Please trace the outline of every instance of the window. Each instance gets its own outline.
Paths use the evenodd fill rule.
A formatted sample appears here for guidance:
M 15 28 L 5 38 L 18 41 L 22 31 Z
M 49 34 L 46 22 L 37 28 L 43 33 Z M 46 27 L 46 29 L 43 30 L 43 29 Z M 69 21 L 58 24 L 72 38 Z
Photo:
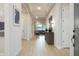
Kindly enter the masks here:
M 46 28 L 47 27 L 43 24 L 39 23 L 40 24 L 36 24 L 36 30 L 45 30 Z

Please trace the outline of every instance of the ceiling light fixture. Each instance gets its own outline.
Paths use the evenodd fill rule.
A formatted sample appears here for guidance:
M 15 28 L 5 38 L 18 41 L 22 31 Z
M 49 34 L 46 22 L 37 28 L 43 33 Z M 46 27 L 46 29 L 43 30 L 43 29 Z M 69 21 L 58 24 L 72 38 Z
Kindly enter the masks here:
M 38 16 L 36 16 L 36 19 L 38 19 Z
M 39 6 L 36 8 L 39 10 L 41 10 L 41 7 Z

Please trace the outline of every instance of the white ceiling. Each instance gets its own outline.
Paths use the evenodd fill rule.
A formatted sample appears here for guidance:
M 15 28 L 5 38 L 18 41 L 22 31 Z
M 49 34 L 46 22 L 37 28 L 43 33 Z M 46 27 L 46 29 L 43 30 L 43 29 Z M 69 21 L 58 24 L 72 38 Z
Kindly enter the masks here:
M 46 3 L 48 4 L 44 3 L 32 3 L 28 4 L 29 7 L 31 12 L 35 19 L 37 15 L 38 19 L 45 19 L 47 16 L 50 10 L 53 8 L 54 4 Z M 39 10 L 36 8 L 40 7 L 42 9 Z
M 53 8 L 54 4 L 55 3 L 30 3 L 26 4 L 23 4 L 25 7 L 26 5 L 30 13 L 33 17 L 33 18 L 37 19 L 36 18 L 36 15 L 38 17 L 37 20 L 41 20 L 40 21 L 42 20 L 45 21 L 46 18 L 52 8 Z M 39 10 L 36 8 L 40 7 L 42 9 Z

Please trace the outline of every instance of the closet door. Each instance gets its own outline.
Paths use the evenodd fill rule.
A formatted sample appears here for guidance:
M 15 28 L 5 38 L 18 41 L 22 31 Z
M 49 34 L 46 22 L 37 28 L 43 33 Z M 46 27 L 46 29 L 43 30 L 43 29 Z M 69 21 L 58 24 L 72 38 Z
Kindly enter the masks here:
M 62 18 L 62 47 L 65 47 L 63 48 L 69 47 L 69 37 L 70 25 L 69 12 L 69 4 L 62 4 L 62 10 L 61 8 L 62 12 L 62 16 L 61 14 Z

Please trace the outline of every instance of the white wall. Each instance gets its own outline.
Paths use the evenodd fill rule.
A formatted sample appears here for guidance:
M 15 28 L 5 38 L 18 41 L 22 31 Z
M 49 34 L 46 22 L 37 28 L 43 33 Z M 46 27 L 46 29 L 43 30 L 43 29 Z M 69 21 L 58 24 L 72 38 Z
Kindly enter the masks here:
M 54 31 L 54 44 L 57 48 L 61 48 L 61 4 L 55 4 L 55 5 L 49 14 L 47 18 L 47 27 L 49 27 L 48 24 L 48 18 L 52 15 L 55 22 Z
M 26 36 L 28 40 L 32 38 L 32 19 L 29 13 L 28 15 L 27 13 L 26 18 L 26 24 L 25 22 L 26 26 L 26 30 L 25 33 L 26 31 Z
M 53 17 L 55 21 L 55 25 L 54 29 L 55 39 L 54 37 L 55 41 L 54 39 L 55 45 L 56 47 L 60 49 L 61 47 L 61 43 L 62 45 L 61 40 L 61 4 L 56 4 L 54 7 L 53 13 L 54 11 L 53 16 Z
M 70 42 L 72 35 L 73 25 L 73 21 L 74 20 L 70 19 L 71 14 L 70 16 L 71 9 L 70 11 L 70 4 L 55 4 L 55 5 L 49 14 L 47 18 L 47 28 L 49 24 L 48 23 L 48 18 L 52 15 L 54 19 L 55 23 L 54 30 L 54 42 L 56 47 L 60 49 L 63 48 L 68 48 L 70 46 Z M 70 25 L 70 23 L 71 23 L 71 24 Z
M 14 20 L 13 15 L 13 4 L 5 4 L 5 44 L 6 48 L 5 46 L 6 51 L 5 52 L 6 54 L 4 55 L 15 55 L 21 50 L 21 46 L 22 32 L 22 22 L 21 24 L 22 21 L 20 16 L 20 25 L 14 25 L 13 20 Z M 21 13 L 21 4 L 14 4 L 19 12 Z M 21 17 L 21 14 L 20 15 Z
M 0 22 L 4 22 L 4 4 L 1 4 L 0 2 Z
M 22 17 L 21 15 L 22 19 L 22 39 L 26 38 L 25 37 L 25 35 L 24 28 L 25 30 L 24 25 L 24 20 L 26 16 L 22 13 Z
M 5 38 L 4 40 L 5 36 L 0 36 L 0 55 L 4 55 L 5 49 L 5 44 L 4 46 L 5 42 Z M 1 4 L 0 2 L 0 22 L 4 22 L 5 24 L 4 12 L 4 4 Z M 0 32 L 6 32 L 4 30 L 0 30 Z
M 32 39 L 33 33 L 33 32 L 32 29 L 33 31 L 32 25 L 33 27 L 32 23 L 32 19 L 29 13 L 22 13 L 23 26 L 23 39 L 28 39 L 26 40 Z

